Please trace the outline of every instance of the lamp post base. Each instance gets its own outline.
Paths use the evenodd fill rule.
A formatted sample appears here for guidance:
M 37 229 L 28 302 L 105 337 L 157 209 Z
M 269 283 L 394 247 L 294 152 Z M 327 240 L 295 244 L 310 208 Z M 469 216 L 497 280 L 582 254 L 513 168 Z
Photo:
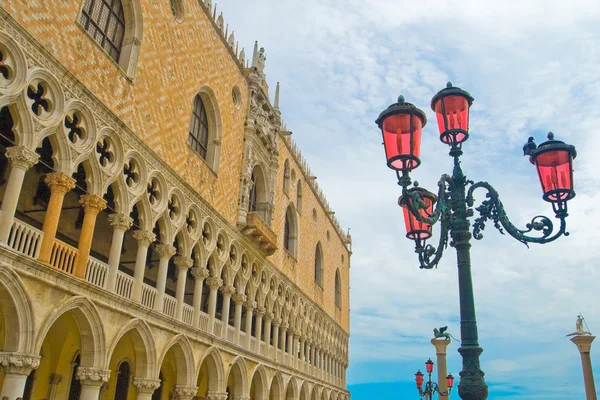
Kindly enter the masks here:
M 485 400 L 488 396 L 488 387 L 485 382 L 484 377 L 484 373 L 481 369 L 479 363 L 479 356 L 484 350 L 478 346 L 461 346 L 458 350 L 463 359 L 463 369 L 460 373 L 460 381 L 458 388 L 459 397 L 463 400 Z

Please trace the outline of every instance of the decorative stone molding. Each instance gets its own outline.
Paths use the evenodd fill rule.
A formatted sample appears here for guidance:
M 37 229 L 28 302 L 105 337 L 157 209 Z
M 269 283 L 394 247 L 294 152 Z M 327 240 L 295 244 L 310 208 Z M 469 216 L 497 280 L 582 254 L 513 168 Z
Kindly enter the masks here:
M 116 230 L 126 231 L 130 229 L 133 223 L 133 219 L 128 216 L 124 214 L 112 214 L 108 216 L 109 224 Z
M 268 310 L 265 314 L 265 318 L 268 320 L 269 320 L 273 321 L 275 317 L 274 313 L 269 311 Z
M 86 213 L 93 214 L 91 215 L 96 215 L 107 207 L 107 202 L 102 197 L 92 194 L 87 194 L 89 195 L 84 195 L 80 197 L 79 202 L 83 207 Z
M 7 149 L 5 155 L 9 159 L 11 167 L 16 168 L 22 168 L 23 170 L 27 170 L 37 163 L 39 159 L 39 155 L 33 151 L 23 146 L 14 146 Z
M 241 304 L 242 304 L 247 300 L 247 296 L 243 294 L 239 293 L 237 293 L 232 296 L 232 299 L 236 305 Z
M 176 254 L 176 248 L 171 245 L 160 243 L 155 246 L 155 250 L 161 260 L 165 258 L 169 259 Z
M 156 236 L 150 231 L 144 230 L 136 230 L 132 235 L 134 239 L 138 242 L 138 245 L 143 245 L 147 247 L 148 246 L 156 240 Z
M 210 271 L 206 268 L 202 267 L 195 267 L 190 270 L 192 275 L 196 280 L 201 279 L 205 279 L 210 275 Z
M 61 172 L 55 172 L 47 175 L 44 181 L 50 188 L 52 192 L 57 192 L 63 194 L 63 195 L 75 188 L 76 181 L 72 178 L 65 174 Z
M 245 396 L 235 396 L 234 395 L 233 400 L 251 400 L 251 397 Z
M 34 369 L 38 369 L 40 362 L 40 356 L 20 353 L 4 353 L 0 353 L 0 366 L 4 371 L 5 374 L 28 375 Z
M 177 255 L 174 259 L 174 263 L 177 268 L 186 270 L 190 269 L 193 265 L 194 263 L 192 259 L 188 257 L 178 256 Z
M 150 394 L 154 392 L 159 386 L 160 388 L 161 381 L 159 380 L 143 378 L 134 377 L 133 384 L 136 388 L 139 393 Z
M 255 301 L 245 301 L 243 305 L 244 305 L 245 308 L 249 309 L 253 309 L 253 310 L 257 308 L 257 302 Z
M 63 375 L 54 373 L 50 375 L 49 380 L 49 384 L 52 385 L 57 385 L 61 383 L 63 379 Z
M 213 392 L 209 391 L 206 395 L 206 400 L 227 400 L 228 398 L 228 394 L 225 392 Z
M 277 327 L 281 326 L 282 322 L 281 318 L 276 318 L 272 320 L 272 325 L 275 327 Z
M 262 317 L 266 315 L 266 308 L 264 307 L 256 307 L 255 311 L 254 311 L 257 317 Z
M 79 366 L 77 369 L 77 378 L 81 383 L 82 385 L 97 386 L 101 386 L 109 381 L 111 371 L 107 370 L 90 367 L 83 367 Z
M 185 399 L 190 399 L 196 395 L 198 391 L 198 387 L 184 386 L 176 385 L 174 389 L 174 393 L 176 394 L 176 399 L 184 400 Z
M 222 292 L 224 296 L 232 296 L 234 295 L 236 291 L 235 287 L 231 286 L 224 286 L 220 287 L 220 289 L 221 293 Z

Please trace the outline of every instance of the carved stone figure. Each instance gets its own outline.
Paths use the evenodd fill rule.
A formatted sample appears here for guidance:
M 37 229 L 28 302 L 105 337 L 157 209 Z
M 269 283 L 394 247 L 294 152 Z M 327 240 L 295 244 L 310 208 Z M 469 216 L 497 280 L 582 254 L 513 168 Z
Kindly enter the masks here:
M 449 332 L 446 332 L 447 328 L 447 326 L 439 328 L 434 328 L 433 330 L 434 334 L 434 338 L 445 338 L 445 340 L 450 340 L 451 338 L 455 340 L 457 340 L 456 338 L 452 336 Z

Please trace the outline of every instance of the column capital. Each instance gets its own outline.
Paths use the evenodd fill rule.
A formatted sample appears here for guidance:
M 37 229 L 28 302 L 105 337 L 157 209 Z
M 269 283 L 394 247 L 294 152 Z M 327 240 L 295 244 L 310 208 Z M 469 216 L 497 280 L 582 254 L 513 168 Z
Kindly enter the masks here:
M 242 304 L 247 300 L 247 296 L 243 294 L 239 293 L 235 293 L 237 294 L 232 295 L 232 299 L 236 305 Z
M 177 268 L 186 270 L 191 269 L 189 268 L 193 266 L 193 261 L 191 258 L 182 256 L 176 256 L 174 259 L 174 263 Z
M 257 317 L 262 317 L 266 315 L 266 308 L 264 307 L 257 306 L 255 310 L 254 311 Z
M 236 291 L 235 288 L 235 287 L 228 285 L 226 286 L 222 286 L 220 289 L 224 296 L 228 296 L 230 297 L 234 295 Z
M 133 383 L 139 393 L 151 394 L 160 386 L 161 382 L 160 380 L 135 377 L 134 376 Z
M 165 258 L 169 259 L 176 254 L 176 248 L 171 245 L 160 243 L 155 246 L 155 250 L 157 254 L 158 254 L 160 259 L 164 259 Z
M 136 230 L 132 235 L 134 239 L 138 242 L 138 245 L 143 245 L 148 246 L 156 240 L 156 236 L 150 231 L 146 230 Z
M 281 325 L 282 321 L 280 318 L 274 318 L 272 321 L 272 325 L 275 327 L 279 327 Z
M 246 307 L 248 309 L 252 309 L 254 311 L 257 307 L 257 302 L 255 301 L 245 301 L 244 303 L 244 307 Z
M 292 331 L 293 335 L 297 337 L 301 337 L 301 333 L 302 334 L 300 330 L 295 328 Z
M 126 231 L 130 229 L 133 223 L 133 219 L 127 215 L 123 214 L 110 214 L 108 218 L 110 224 L 115 230 L 119 230 Z
M 109 381 L 111 370 L 100 369 L 91 367 L 83 367 L 79 366 L 77 369 L 77 378 L 81 383 L 82 385 L 97 386 L 101 386 Z
M 223 281 L 221 278 L 215 277 L 208 277 L 206 280 L 206 282 L 210 289 L 217 289 L 223 285 Z
M 443 340 L 437 339 L 433 338 L 435 339 L 431 339 L 431 343 L 433 344 L 436 349 L 436 354 L 447 354 L 446 350 L 447 346 L 451 343 L 451 340 Z
M 573 337 L 572 336 L 571 340 L 577 347 L 581 354 L 582 353 L 590 353 L 592 343 L 595 338 L 595 336 L 589 335 L 578 335 Z
M 193 267 L 190 272 L 195 279 L 205 279 L 209 277 L 210 273 L 209 269 L 204 267 Z
M 285 322 L 284 321 L 281 325 L 281 327 L 283 330 L 287 330 L 289 327 L 289 323 Z
M 189 386 L 177 385 L 176 385 L 174 389 L 175 395 L 176 393 L 177 399 L 190 399 L 196 395 L 198 391 L 198 387 Z
M 267 311 L 265 313 L 265 319 L 272 321 L 274 320 L 275 316 L 273 312 Z
M 228 396 L 229 395 L 225 392 L 216 392 L 208 391 L 206 394 L 206 400 L 227 400 Z
M 91 214 L 96 215 L 107 207 L 107 202 L 101 197 L 97 195 L 91 194 L 87 194 L 89 195 L 84 195 L 80 196 L 79 202 L 83 207 L 86 213 L 90 213 Z
M 28 375 L 34 369 L 38 369 L 40 362 L 40 356 L 21 353 L 16 353 L 0 352 L 0 365 L 6 374 Z
M 24 146 L 12 146 L 14 147 L 7 148 L 5 156 L 9 159 L 11 167 L 23 168 L 23 170 L 27 170 L 37 163 L 39 159 L 39 155 L 35 152 L 31 150 Z
M 75 188 L 76 180 L 62 172 L 54 172 L 46 175 L 45 182 L 50 188 L 54 192 L 58 192 L 63 194 L 63 195 Z

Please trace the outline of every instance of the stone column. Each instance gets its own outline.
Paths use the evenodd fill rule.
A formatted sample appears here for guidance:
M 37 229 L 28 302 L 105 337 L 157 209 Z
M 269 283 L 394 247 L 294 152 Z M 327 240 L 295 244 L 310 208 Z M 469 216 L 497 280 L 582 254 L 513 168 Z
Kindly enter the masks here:
M 243 304 L 246 308 L 245 332 L 246 333 L 244 346 L 248 349 L 250 348 L 251 339 L 252 333 L 251 331 L 253 314 L 257 304 L 255 301 L 248 301 Z
M 275 354 L 274 357 L 276 360 L 277 356 L 277 351 L 279 347 L 278 345 L 279 343 L 279 328 L 281 324 L 281 320 L 282 319 L 278 318 L 272 321 L 273 329 L 273 346 L 275 350 Z
M 45 183 L 49 186 L 51 193 L 42 230 L 44 235 L 40 249 L 39 258 L 40 261 L 48 263 L 50 260 L 52 250 L 60 217 L 62 207 L 65 194 L 75 188 L 75 180 L 62 172 L 55 172 L 46 176 Z
M 99 212 L 105 209 L 107 205 L 107 203 L 102 197 L 92 194 L 81 196 L 79 201 L 84 210 L 84 218 L 81 229 L 78 246 L 78 252 L 74 269 L 74 275 L 81 278 L 85 278 L 88 260 L 92 243 L 96 219 Z
M 147 258 L 148 249 L 149 245 L 155 241 L 156 237 L 151 231 L 143 230 L 138 230 L 133 233 L 133 238 L 138 242 L 138 246 L 136 256 L 136 261 L 134 269 L 134 282 L 132 292 L 132 300 L 139 303 L 142 298 L 142 288 Z
M 195 279 L 194 290 L 193 305 L 194 309 L 193 324 L 192 324 L 194 328 L 199 328 L 200 324 L 200 318 L 202 307 L 202 296 L 203 284 L 204 280 L 208 277 L 210 272 L 207 268 L 197 267 L 193 267 L 191 272 Z
M 449 340 L 445 340 L 431 339 L 431 342 L 434 346 L 436 350 L 437 363 L 438 375 L 437 381 L 438 385 L 440 391 L 439 400 L 448 400 L 448 395 L 444 396 L 440 393 L 446 393 L 448 390 L 446 381 L 446 377 L 448 374 L 447 369 L 446 354 L 446 350 L 451 341 Z
M 287 347 L 287 352 L 289 355 L 290 359 L 294 359 L 294 333 L 293 329 L 288 329 L 287 334 L 287 343 L 286 341 Z
M 228 394 L 225 392 L 216 392 L 208 391 L 206 394 L 206 400 L 227 400 L 228 398 Z
M 81 388 L 80 400 L 98 400 L 100 394 L 100 390 L 103 385 L 109 381 L 111 371 L 109 370 L 99 369 L 91 367 L 83 367 L 79 366 L 77 369 L 77 378 L 80 382 Z
M 133 221 L 130 217 L 124 214 L 111 214 L 108 218 L 110 224 L 113 228 L 113 233 L 109 255 L 108 263 L 109 267 L 108 275 L 105 289 L 106 289 L 114 293 L 120 260 L 124 236 L 125 232 L 131 228 Z
M 48 396 L 48 400 L 55 400 L 57 387 L 62 381 L 63 380 L 63 376 L 59 374 L 54 373 L 50 375 L 49 379 Z
M 271 326 L 273 319 L 274 315 L 270 312 L 266 312 L 265 314 L 264 323 L 264 340 L 266 345 L 267 355 L 269 355 L 270 344 L 271 338 Z
M 0 214 L 0 242 L 5 243 L 8 241 L 9 234 L 18 202 L 24 178 L 27 171 L 38 162 L 39 155 L 33 151 L 23 146 L 14 146 L 6 149 L 6 156 L 10 163 L 11 168 L 2 203 Z
M 281 326 L 280 331 L 280 343 L 282 352 L 282 356 L 283 356 L 286 350 L 286 346 L 287 330 L 289 326 L 289 324 L 284 322 Z
M 586 394 L 586 400 L 596 400 L 597 398 L 594 381 L 590 355 L 591 345 L 596 336 L 590 335 L 578 335 L 571 338 L 571 340 L 577 347 L 580 353 L 582 364 L 584 378 L 584 382 Z
M 260 347 L 262 332 L 263 317 L 266 313 L 266 309 L 263 307 L 257 307 L 256 311 L 255 332 L 257 347 L 255 351 L 260 353 Z
M 23 396 L 27 378 L 31 371 L 39 367 L 40 360 L 40 356 L 18 353 L 0 352 L 0 366 L 4 372 L 4 377 L 0 398 L 6 396 L 11 400 L 18 398 Z
M 176 254 L 176 249 L 171 245 L 161 243 L 155 246 L 155 250 L 159 257 L 159 267 L 156 286 L 156 290 L 157 292 L 154 306 L 154 310 L 163 313 L 164 311 L 164 300 L 168 266 L 170 258 Z
M 216 277 L 208 277 L 207 280 L 207 284 L 210 288 L 209 299 L 209 304 L 208 308 L 209 314 L 209 326 L 208 330 L 210 334 L 214 332 L 214 321 L 216 309 L 217 290 L 223 285 L 223 279 Z
M 301 335 L 300 338 L 300 355 L 299 359 L 301 363 L 305 362 L 306 359 L 305 358 L 306 353 L 305 352 L 306 341 L 306 337 L 305 335 Z
M 229 323 L 229 314 L 230 308 L 231 296 L 235 294 L 235 287 L 231 286 L 224 286 L 220 288 L 220 290 L 223 296 L 222 311 L 221 320 L 223 323 L 223 330 L 221 334 L 223 338 L 227 339 L 227 335 Z
M 175 400 L 190 400 L 196 395 L 198 391 L 198 387 L 186 386 L 180 385 L 176 385 L 174 389 L 175 396 Z
M 247 299 L 246 295 L 240 293 L 236 293 L 232 298 L 234 302 L 235 306 L 235 315 L 234 320 L 235 336 L 234 343 L 239 344 L 239 339 L 241 327 L 242 308 L 243 304 Z
M 193 260 L 190 258 L 178 256 L 173 259 L 178 271 L 177 279 L 176 294 L 176 304 L 175 319 L 181 321 L 183 314 L 183 308 L 185 291 L 187 275 L 187 272 L 193 264 Z
M 159 380 L 150 379 L 134 377 L 133 381 L 133 385 L 136 389 L 137 393 L 137 400 L 151 400 L 154 391 L 160 387 L 161 381 Z

